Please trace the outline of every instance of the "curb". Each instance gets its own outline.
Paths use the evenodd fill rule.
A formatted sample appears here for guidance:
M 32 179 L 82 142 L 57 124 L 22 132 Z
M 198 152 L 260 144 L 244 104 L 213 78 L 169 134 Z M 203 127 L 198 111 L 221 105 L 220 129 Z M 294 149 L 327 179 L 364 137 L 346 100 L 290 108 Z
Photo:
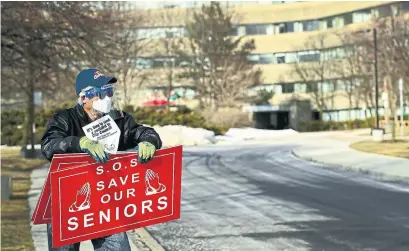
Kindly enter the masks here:
M 166 251 L 157 241 L 145 228 L 141 228 L 130 231 L 134 233 L 134 242 L 138 250 L 139 251 Z
M 350 166 L 350 165 L 337 164 L 324 161 L 319 161 L 311 157 L 299 155 L 296 151 L 296 149 L 292 149 L 291 154 L 295 157 L 299 159 L 316 163 L 321 164 L 330 165 L 328 166 L 324 166 L 323 168 L 334 170 L 341 169 L 350 172 L 362 174 L 367 175 L 377 180 L 382 181 L 398 183 L 401 183 L 406 185 L 409 184 L 409 178 L 394 175 L 390 175 L 385 173 L 373 171 L 371 171 L 367 169 L 363 169 L 359 167 Z

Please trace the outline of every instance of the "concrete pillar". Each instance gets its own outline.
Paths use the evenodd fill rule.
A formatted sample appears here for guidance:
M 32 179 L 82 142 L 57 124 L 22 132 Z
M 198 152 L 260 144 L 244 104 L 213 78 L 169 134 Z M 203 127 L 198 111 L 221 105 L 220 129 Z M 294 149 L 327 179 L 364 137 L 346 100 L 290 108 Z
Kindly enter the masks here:
M 289 113 L 290 121 L 290 127 L 297 131 L 303 131 L 302 124 L 302 122 L 308 121 L 312 120 L 312 111 L 311 102 L 308 100 L 295 100 L 291 102 L 290 109 L 290 115 Z

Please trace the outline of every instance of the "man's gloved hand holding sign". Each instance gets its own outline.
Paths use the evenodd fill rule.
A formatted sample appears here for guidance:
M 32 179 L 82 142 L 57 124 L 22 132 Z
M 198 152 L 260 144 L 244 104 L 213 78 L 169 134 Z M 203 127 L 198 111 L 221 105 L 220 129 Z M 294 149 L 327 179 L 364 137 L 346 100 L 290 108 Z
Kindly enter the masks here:
M 152 144 L 148 142 L 140 142 L 138 145 L 138 162 L 142 163 L 146 163 L 151 160 L 156 150 L 156 147 Z
M 83 152 L 87 153 L 98 162 L 101 163 L 106 163 L 109 158 L 110 154 L 104 151 L 104 146 L 100 143 L 96 141 L 93 141 L 85 136 L 80 139 L 80 147 Z

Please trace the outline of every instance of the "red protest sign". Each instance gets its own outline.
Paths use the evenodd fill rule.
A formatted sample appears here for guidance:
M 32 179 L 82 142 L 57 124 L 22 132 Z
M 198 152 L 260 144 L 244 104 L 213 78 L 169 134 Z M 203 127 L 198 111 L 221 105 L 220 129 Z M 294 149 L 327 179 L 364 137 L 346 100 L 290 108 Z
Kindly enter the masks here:
M 38 200 L 37 204 L 33 212 L 31 220 L 34 224 L 44 224 L 51 223 L 51 193 L 50 172 L 53 172 L 80 166 L 88 164 L 95 163 L 95 160 L 91 158 L 88 154 L 55 154 L 51 162 L 49 171 L 41 193 Z M 111 158 L 114 158 L 118 156 L 124 156 L 124 154 L 131 155 L 135 156 L 135 152 L 133 153 L 126 153 L 111 155 Z
M 51 202 L 51 195 L 50 172 L 87 164 L 95 162 L 88 156 L 84 154 L 78 154 L 64 155 L 56 154 L 52 160 L 48 174 L 38 201 L 35 209 L 33 213 L 32 218 L 33 224 L 42 224 L 51 223 L 51 210 L 50 206 Z
M 138 163 L 136 154 L 111 159 L 105 164 L 96 163 L 67 169 L 61 171 L 51 172 L 51 176 L 53 247 L 58 247 L 87 240 L 173 220 L 180 218 L 182 147 L 178 146 L 157 151 L 153 159 L 146 164 Z

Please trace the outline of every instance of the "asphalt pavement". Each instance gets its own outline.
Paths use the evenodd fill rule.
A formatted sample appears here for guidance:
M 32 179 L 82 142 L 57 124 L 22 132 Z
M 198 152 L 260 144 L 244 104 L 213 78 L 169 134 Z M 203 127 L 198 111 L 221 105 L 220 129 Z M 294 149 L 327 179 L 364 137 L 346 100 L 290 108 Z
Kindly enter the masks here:
M 183 169 L 181 219 L 148 227 L 150 233 L 167 251 L 200 251 L 221 250 L 225 251 L 280 250 L 296 251 L 301 250 L 324 251 L 409 251 L 409 185 L 377 180 L 367 175 L 342 169 L 328 168 L 330 165 L 310 162 L 295 157 L 291 152 L 295 146 L 290 144 L 261 144 L 232 147 L 203 147 L 189 148 L 184 152 Z

